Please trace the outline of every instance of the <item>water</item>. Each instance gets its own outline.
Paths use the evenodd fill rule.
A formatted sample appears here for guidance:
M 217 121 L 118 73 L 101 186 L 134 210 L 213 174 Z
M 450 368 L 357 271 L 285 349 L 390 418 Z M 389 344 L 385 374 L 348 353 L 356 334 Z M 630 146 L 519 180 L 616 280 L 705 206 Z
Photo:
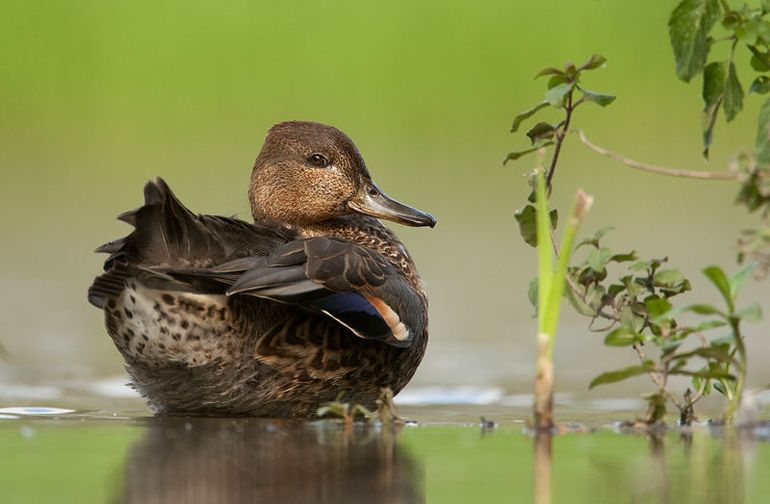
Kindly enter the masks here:
M 674 429 L 653 434 L 619 430 L 614 424 L 586 414 L 587 422 L 567 424 L 568 431 L 552 439 L 552 464 L 535 466 L 533 438 L 526 433 L 521 420 L 526 412 L 508 407 L 482 409 L 460 405 L 456 408 L 403 407 L 401 413 L 420 422 L 400 427 L 360 424 L 349 426 L 337 421 L 306 422 L 260 419 L 151 418 L 135 411 L 115 412 L 109 410 L 60 412 L 16 411 L 16 418 L 0 418 L 0 501 L 4 503 L 53 502 L 199 503 L 284 502 L 300 503 L 537 502 L 534 488 L 549 477 L 552 502 L 713 502 L 726 503 L 761 502 L 770 490 L 770 424 L 753 428 L 723 430 L 702 425 L 686 431 Z M 494 428 L 481 429 L 477 415 L 481 411 L 497 424 Z
M 721 170 L 735 150 L 752 146 L 760 95 L 746 95 L 746 111 L 728 126 L 720 118 L 709 164 L 701 159 L 699 83 L 684 85 L 674 77 L 666 24 L 673 2 L 534 0 L 463 3 L 393 1 L 376 6 L 348 0 L 297 7 L 293 2 L 183 2 L 106 4 L 90 0 L 33 2 L 9 0 L 0 25 L 0 110 L 0 232 L 5 238 L 0 273 L 0 408 L 0 442 L 0 502 L 116 502 L 186 495 L 203 500 L 255 500 L 259 492 L 282 492 L 286 499 L 374 501 L 380 494 L 397 502 L 529 502 L 534 498 L 533 440 L 521 432 L 528 411 L 534 358 L 534 323 L 526 289 L 535 271 L 534 252 L 519 240 L 511 213 L 526 199 L 529 160 L 502 166 L 504 154 L 524 144 L 508 133 L 512 117 L 542 97 L 544 82 L 531 79 L 538 69 L 602 52 L 610 62 L 585 81 L 589 88 L 619 95 L 611 108 L 582 108 L 574 122 L 594 141 L 636 159 L 690 169 Z M 252 420 L 154 420 L 123 384 L 123 363 L 104 330 L 101 315 L 86 303 L 85 290 L 102 265 L 93 248 L 128 231 L 114 216 L 139 204 L 144 181 L 162 174 L 194 211 L 248 216 L 245 192 L 251 165 L 267 127 L 292 117 L 333 123 L 354 137 L 380 187 L 394 197 L 438 215 L 436 230 L 396 229 L 415 258 L 429 291 L 431 339 L 423 365 L 399 399 L 403 412 L 421 423 L 396 433 L 374 429 Z M 588 392 L 587 385 L 597 373 L 635 363 L 632 351 L 605 348 L 584 319 L 566 310 L 555 352 L 558 418 L 598 428 L 594 433 L 568 433 L 553 440 L 552 487 L 554 502 L 756 502 L 769 493 L 767 430 L 719 433 L 701 426 L 688 439 L 673 431 L 659 438 L 613 431 L 612 422 L 631 418 L 643 409 L 638 392 L 651 390 L 646 377 Z M 757 226 L 757 218 L 731 206 L 737 188 L 731 183 L 663 179 L 629 170 L 589 153 L 572 138 L 564 149 L 553 202 L 563 211 L 579 185 L 597 198 L 584 230 L 616 225 L 606 244 L 617 250 L 637 249 L 643 256 L 667 256 L 693 280 L 694 290 L 682 303 L 719 301 L 698 271 L 710 263 L 734 266 L 734 238 L 739 229 Z M 767 385 L 770 320 L 747 328 L 750 388 Z M 739 304 L 767 300 L 767 283 L 748 283 Z M 500 428 L 482 433 L 477 424 L 481 415 L 499 422 Z M 735 61 L 746 86 L 748 62 L 745 51 Z M 681 393 L 689 382 L 672 382 Z

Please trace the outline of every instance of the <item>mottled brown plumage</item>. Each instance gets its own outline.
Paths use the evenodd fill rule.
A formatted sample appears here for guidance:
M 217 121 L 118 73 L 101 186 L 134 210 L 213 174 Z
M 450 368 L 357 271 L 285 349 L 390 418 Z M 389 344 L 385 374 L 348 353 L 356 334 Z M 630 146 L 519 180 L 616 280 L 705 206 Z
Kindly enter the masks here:
M 413 261 L 395 234 L 377 220 L 383 218 L 413 226 L 435 225 L 433 217 L 394 201 L 378 190 L 352 140 L 333 127 L 307 122 L 287 122 L 272 127 L 254 166 L 249 192 L 254 224 L 224 217 L 194 214 L 181 204 L 162 179 L 146 184 L 144 206 L 118 217 L 136 228 L 131 234 L 97 249 L 110 254 L 104 270 L 89 289 L 89 302 L 104 310 L 107 330 L 124 358 L 133 383 L 157 414 L 312 416 L 318 405 L 343 392 L 348 400 L 372 407 L 381 387 L 388 386 L 396 393 L 409 381 L 422 358 L 427 342 L 427 299 Z

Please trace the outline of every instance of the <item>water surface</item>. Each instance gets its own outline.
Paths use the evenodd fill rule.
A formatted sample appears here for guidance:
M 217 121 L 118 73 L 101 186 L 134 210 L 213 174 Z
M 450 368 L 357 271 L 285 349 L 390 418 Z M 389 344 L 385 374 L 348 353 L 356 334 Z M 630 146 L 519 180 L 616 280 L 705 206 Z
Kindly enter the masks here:
M 337 421 L 306 422 L 260 419 L 152 418 L 139 411 L 127 412 L 97 411 L 47 412 L 39 408 L 0 415 L 0 501 L 5 503 L 50 502 L 159 502 L 239 503 L 244 502 L 354 502 L 389 503 L 534 502 L 535 480 L 544 478 L 543 468 L 534 469 L 533 440 L 522 426 L 527 412 L 513 408 L 481 408 L 462 406 L 437 408 L 415 407 L 401 408 L 410 418 L 426 420 L 400 427 L 371 424 L 346 425 Z M 770 425 L 741 429 L 723 430 L 702 425 L 686 431 L 674 429 L 653 434 L 621 430 L 611 422 L 588 415 L 586 422 L 566 424 L 567 432 L 552 439 L 551 494 L 552 502 L 760 502 L 770 491 Z M 483 410 L 497 426 L 482 430 L 476 415 Z

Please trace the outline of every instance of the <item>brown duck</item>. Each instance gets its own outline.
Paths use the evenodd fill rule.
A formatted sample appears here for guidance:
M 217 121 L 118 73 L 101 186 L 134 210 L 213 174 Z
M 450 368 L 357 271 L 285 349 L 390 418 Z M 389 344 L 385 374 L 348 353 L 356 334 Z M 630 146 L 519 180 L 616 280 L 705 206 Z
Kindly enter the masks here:
M 227 217 L 194 214 L 179 201 L 162 178 L 145 186 L 145 205 L 118 217 L 136 228 L 130 235 L 96 249 L 111 254 L 89 290 L 88 301 L 104 311 L 107 330 L 124 359 L 133 384 L 157 414 L 242 415 L 312 417 L 319 404 L 343 394 L 346 399 L 372 408 L 382 386 L 397 392 L 409 382 L 424 354 L 428 336 L 427 298 L 411 257 L 394 233 L 380 223 L 380 218 L 412 226 L 435 226 L 432 216 L 394 201 L 377 188 L 352 140 L 334 127 L 310 122 L 284 122 L 270 129 L 252 172 L 249 194 L 254 224 Z

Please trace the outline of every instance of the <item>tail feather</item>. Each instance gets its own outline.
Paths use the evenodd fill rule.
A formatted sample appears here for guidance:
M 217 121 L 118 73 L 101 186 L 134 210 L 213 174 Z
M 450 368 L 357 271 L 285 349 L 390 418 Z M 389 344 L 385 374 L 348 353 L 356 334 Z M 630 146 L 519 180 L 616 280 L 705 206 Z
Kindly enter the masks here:
M 98 277 L 89 290 L 88 299 L 95 306 L 103 308 L 105 300 L 120 293 L 129 277 L 135 277 L 158 288 L 167 288 L 171 290 L 187 290 L 193 292 L 211 289 L 220 278 L 186 277 L 173 276 L 173 271 L 187 271 L 222 264 L 241 257 L 266 255 L 278 246 L 294 238 L 294 233 L 280 227 L 251 224 L 232 218 L 195 214 L 181 203 L 163 179 L 159 178 L 147 183 L 144 188 L 144 205 L 137 209 L 119 214 L 118 219 L 131 225 L 136 229 L 127 236 L 103 245 L 96 251 L 110 254 L 105 263 L 105 273 Z

